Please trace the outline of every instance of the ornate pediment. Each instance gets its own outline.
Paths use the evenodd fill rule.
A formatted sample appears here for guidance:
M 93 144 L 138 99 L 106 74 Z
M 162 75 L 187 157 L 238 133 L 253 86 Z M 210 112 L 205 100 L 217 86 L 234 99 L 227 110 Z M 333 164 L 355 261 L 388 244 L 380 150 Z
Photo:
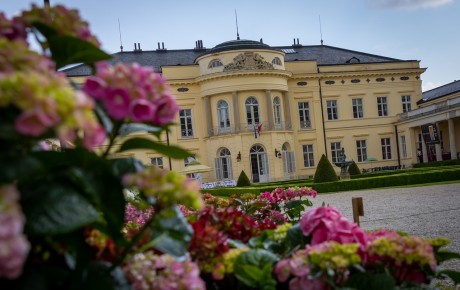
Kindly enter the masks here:
M 225 66 L 223 71 L 246 70 L 269 69 L 274 69 L 273 65 L 269 62 L 265 61 L 263 57 L 257 53 L 251 52 L 245 52 L 240 54 L 233 59 L 233 62 Z

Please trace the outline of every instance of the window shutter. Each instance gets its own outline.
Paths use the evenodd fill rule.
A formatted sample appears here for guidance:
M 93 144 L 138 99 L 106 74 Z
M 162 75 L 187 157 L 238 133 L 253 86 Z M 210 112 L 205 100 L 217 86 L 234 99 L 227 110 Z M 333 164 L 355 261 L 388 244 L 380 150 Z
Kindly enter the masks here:
M 221 180 L 222 178 L 222 163 L 220 158 L 215 158 L 215 162 L 216 176 L 217 180 Z
M 229 179 L 233 179 L 232 164 L 231 156 L 227 156 L 226 159 L 227 157 L 228 171 Z

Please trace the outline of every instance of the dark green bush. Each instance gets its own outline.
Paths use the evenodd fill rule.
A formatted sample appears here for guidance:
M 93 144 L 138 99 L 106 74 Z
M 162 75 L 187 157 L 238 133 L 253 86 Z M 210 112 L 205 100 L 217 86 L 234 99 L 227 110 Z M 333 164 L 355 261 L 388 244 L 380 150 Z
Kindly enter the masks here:
M 348 169 L 349 173 L 351 176 L 356 175 L 360 175 L 361 173 L 361 172 L 357 164 L 353 161 L 352 162 Z
M 245 170 L 242 170 L 238 178 L 237 183 L 237 187 L 241 187 L 250 186 L 251 184 L 251 183 L 248 177 L 244 171 Z
M 456 165 L 460 165 L 460 159 L 456 159 L 458 160 L 447 160 L 430 162 L 422 163 L 418 163 L 413 165 L 414 168 L 431 167 L 445 166 Z
M 317 183 L 321 183 L 328 182 L 337 181 L 338 179 L 337 175 L 332 165 L 324 154 L 323 154 L 318 164 L 314 177 L 314 182 Z

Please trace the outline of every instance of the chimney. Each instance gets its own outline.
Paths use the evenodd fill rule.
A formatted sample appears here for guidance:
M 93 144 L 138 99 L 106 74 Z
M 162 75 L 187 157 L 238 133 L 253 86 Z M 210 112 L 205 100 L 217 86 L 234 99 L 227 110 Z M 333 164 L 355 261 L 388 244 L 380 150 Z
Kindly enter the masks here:
M 137 45 L 138 44 L 134 43 L 134 51 L 137 51 Z
M 295 39 L 297 38 L 294 38 L 294 42 L 292 46 L 295 47 L 302 47 L 302 46 L 299 41 L 299 38 Z
M 142 51 L 140 44 L 139 42 L 138 44 L 138 50 L 141 51 Z
M 205 49 L 203 45 L 203 41 L 201 40 L 197 40 L 196 43 L 196 45 L 194 49 L 197 50 L 203 50 Z
M 162 42 L 162 49 L 164 50 L 165 49 L 164 46 L 164 42 Z

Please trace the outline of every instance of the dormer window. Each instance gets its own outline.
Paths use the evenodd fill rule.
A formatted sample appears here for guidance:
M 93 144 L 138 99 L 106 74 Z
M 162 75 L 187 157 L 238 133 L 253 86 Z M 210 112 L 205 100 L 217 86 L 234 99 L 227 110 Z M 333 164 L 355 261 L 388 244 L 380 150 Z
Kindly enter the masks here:
M 281 66 L 282 64 L 282 63 L 279 57 L 276 57 L 272 60 L 272 64 Z
M 210 62 L 208 66 L 209 69 L 210 67 L 210 69 L 218 67 L 223 66 L 223 64 L 219 59 L 215 59 L 211 61 Z

